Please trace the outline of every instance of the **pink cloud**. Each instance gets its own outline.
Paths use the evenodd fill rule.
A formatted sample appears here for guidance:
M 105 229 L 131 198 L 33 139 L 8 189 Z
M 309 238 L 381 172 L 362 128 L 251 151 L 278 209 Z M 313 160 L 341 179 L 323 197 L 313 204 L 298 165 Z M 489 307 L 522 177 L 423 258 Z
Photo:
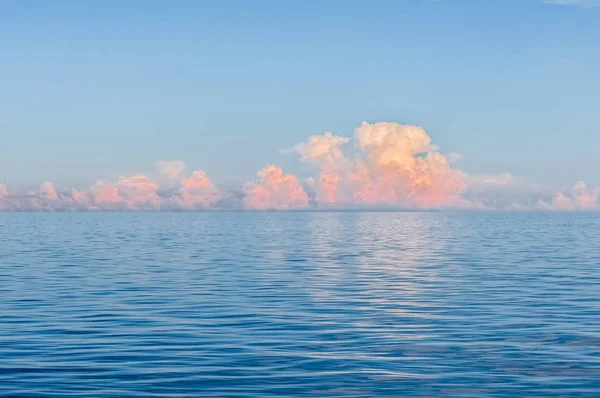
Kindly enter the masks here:
M 538 209 L 547 210 L 567 210 L 571 211 L 594 210 L 598 210 L 600 207 L 598 200 L 600 196 L 600 188 L 589 189 L 584 182 L 577 182 L 575 186 L 563 192 L 556 192 L 550 204 L 542 200 L 538 201 L 537 206 Z
M 131 177 L 121 177 L 117 184 L 118 194 L 119 196 L 129 209 L 155 209 L 159 208 L 159 198 L 157 195 L 158 184 L 153 181 L 147 176 L 143 174 L 137 174 Z
M 90 194 L 93 202 L 96 206 L 101 207 L 105 205 L 112 205 L 117 204 L 122 202 L 120 197 L 118 188 L 116 184 L 106 182 L 99 180 L 90 188 Z
M 271 209 L 284 210 L 299 209 L 308 207 L 309 198 L 303 188 L 299 186 L 297 176 L 290 174 L 283 174 L 282 169 L 272 165 L 268 165 L 262 169 L 257 173 L 259 180 L 247 184 L 245 188 L 245 195 L 244 204 L 247 209 L 264 210 Z
M 329 132 L 327 132 L 322 135 L 311 136 L 307 142 L 299 143 L 293 148 L 301 155 L 301 159 L 306 162 L 318 165 L 322 168 L 329 171 L 338 169 L 343 166 L 346 161 L 341 146 L 349 142 L 351 138 L 336 136 Z
M 154 163 L 155 173 L 120 177 L 117 182 L 99 181 L 87 189 L 57 190 L 51 182 L 43 182 L 39 189 L 31 191 L 8 190 L 0 184 L 0 210 L 7 210 L 123 210 L 134 211 L 157 210 L 203 210 L 207 209 L 294 210 L 312 206 L 324 208 L 355 208 L 367 205 L 400 208 L 436 209 L 440 208 L 534 210 L 600 210 L 600 188 L 590 189 L 582 181 L 570 189 L 556 191 L 506 173 L 495 175 L 470 175 L 455 167 L 452 160 L 458 157 L 452 154 L 446 156 L 432 143 L 432 139 L 422 127 L 389 122 L 369 123 L 364 121 L 355 131 L 352 138 L 335 135 L 329 132 L 309 137 L 306 141 L 294 146 L 293 151 L 299 155 L 310 175 L 303 178 L 308 194 L 294 174 L 285 174 L 281 168 L 269 164 L 257 173 L 258 179 L 248 183 L 240 190 L 219 190 L 203 171 L 195 171 L 189 176 L 184 176 L 185 164 L 181 161 L 159 161 Z
M 428 208 L 454 204 L 459 202 L 461 192 L 465 186 L 462 171 L 451 169 L 449 161 L 431 145 L 431 139 L 422 128 L 416 126 L 402 125 L 397 123 L 383 122 L 371 124 L 364 122 L 355 131 L 355 153 L 347 155 L 342 152 L 341 146 L 347 143 L 350 139 L 326 133 L 322 136 L 313 136 L 307 142 L 294 146 L 304 161 L 318 165 L 321 170 L 320 177 L 315 183 L 316 201 L 321 204 L 356 205 L 372 205 L 381 204 L 405 207 L 417 207 Z
M 182 179 L 179 194 L 181 198 L 181 204 L 184 209 L 206 209 L 213 205 L 217 200 L 218 190 L 216 189 L 203 171 L 195 171 L 192 176 Z
M 44 182 L 43 182 L 40 188 L 40 192 L 41 196 L 42 199 L 48 201 L 54 201 L 58 200 L 58 195 L 56 191 L 56 190 L 51 182 L 46 181 Z

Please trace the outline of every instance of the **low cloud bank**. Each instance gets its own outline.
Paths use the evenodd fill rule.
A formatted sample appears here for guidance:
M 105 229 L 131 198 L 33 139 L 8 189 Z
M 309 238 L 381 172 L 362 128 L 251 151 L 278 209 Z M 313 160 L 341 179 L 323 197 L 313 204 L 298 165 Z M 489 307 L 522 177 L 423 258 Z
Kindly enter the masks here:
M 445 155 L 432 142 L 431 138 L 421 127 L 390 122 L 362 123 L 354 132 L 353 137 L 338 136 L 330 132 L 313 136 L 285 151 L 297 155 L 309 171 L 310 176 L 302 179 L 270 164 L 258 171 L 256 180 L 247 182 L 239 191 L 221 190 L 212 182 L 204 171 L 198 170 L 186 175 L 184 161 L 157 161 L 152 179 L 147 173 L 121 177 L 115 182 L 99 180 L 86 189 L 58 189 L 50 182 L 43 182 L 38 190 L 27 192 L 13 191 L 0 184 L 0 211 L 38 210 L 43 211 L 184 211 L 242 209 L 247 210 L 353 209 L 376 208 L 399 209 L 472 209 L 538 211 L 583 211 L 600 210 L 600 188 L 589 188 L 581 181 L 569 189 L 551 190 L 505 173 L 497 175 L 471 175 L 453 166 L 461 155 L 453 153 Z

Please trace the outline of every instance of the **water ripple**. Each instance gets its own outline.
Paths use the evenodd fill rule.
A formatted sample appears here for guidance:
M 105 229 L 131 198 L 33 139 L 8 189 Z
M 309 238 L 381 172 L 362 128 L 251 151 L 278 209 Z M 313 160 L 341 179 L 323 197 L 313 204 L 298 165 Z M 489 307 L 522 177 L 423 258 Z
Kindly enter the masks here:
M 4 214 L 0 214 L 0 396 L 41 397 L 328 396 L 345 397 L 390 396 L 600 396 L 600 215 L 588 214 L 301 213 Z

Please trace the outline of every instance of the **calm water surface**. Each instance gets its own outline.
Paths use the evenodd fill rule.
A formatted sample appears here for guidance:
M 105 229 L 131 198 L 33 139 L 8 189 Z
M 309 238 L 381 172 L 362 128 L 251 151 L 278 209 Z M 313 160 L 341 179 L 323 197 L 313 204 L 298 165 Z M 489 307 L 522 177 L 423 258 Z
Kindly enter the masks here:
M 420 396 L 468 397 L 481 396 L 600 396 L 600 214 L 315 213 L 210 213 L 84 214 L 0 213 L 0 396 L 45 397 L 194 397 L 311 396 L 315 397 Z

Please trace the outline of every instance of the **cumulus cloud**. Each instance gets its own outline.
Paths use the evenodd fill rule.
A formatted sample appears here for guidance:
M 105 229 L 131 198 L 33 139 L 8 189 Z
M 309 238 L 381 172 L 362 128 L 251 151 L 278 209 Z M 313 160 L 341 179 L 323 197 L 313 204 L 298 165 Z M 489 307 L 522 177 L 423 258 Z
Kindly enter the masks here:
M 73 201 L 75 205 L 76 203 L 77 207 L 84 207 L 88 206 L 89 202 L 88 201 L 88 196 L 86 193 L 74 188 L 72 189 L 71 190 L 71 197 Z
M 179 193 L 181 200 L 182 207 L 189 210 L 194 209 L 205 209 L 211 207 L 218 199 L 218 190 L 216 189 L 203 171 L 195 171 L 192 176 L 184 178 L 181 182 Z
M 596 210 L 600 209 L 600 204 L 598 200 L 600 196 L 600 187 L 593 189 L 589 189 L 584 182 L 577 182 L 574 187 L 562 192 L 556 192 L 549 203 L 542 200 L 538 201 L 536 207 L 543 210 L 560 210 L 573 211 Z
M 119 190 L 116 184 L 111 183 L 99 180 L 90 188 L 90 193 L 91 199 L 95 205 L 101 208 L 106 205 L 110 205 L 108 206 L 119 204 L 121 203 L 121 198 L 119 194 Z
M 448 162 L 451 164 L 455 164 L 459 162 L 462 158 L 462 155 L 458 153 L 454 152 L 452 152 L 447 155 Z
M 56 191 L 56 190 L 51 182 L 47 181 L 43 182 L 40 188 L 40 194 L 41 198 L 47 201 L 54 201 L 58 200 L 58 195 Z
M 323 204 L 334 204 L 344 200 L 344 196 L 340 191 L 339 184 L 340 186 L 341 174 L 334 172 L 321 172 L 318 183 L 316 187 L 316 202 Z
M 75 210 L 88 211 L 220 210 L 225 209 L 270 210 L 290 210 L 310 208 L 325 209 L 354 209 L 368 207 L 435 209 L 488 209 L 528 211 L 537 210 L 558 210 L 562 211 L 599 210 L 600 188 L 588 188 L 582 181 L 570 189 L 558 190 L 537 184 L 509 173 L 472 175 L 458 169 L 455 164 L 459 156 L 453 153 L 443 154 L 423 128 L 391 122 L 363 123 L 348 137 L 327 132 L 309 137 L 306 141 L 293 146 L 290 153 L 295 153 L 307 165 L 301 180 L 295 174 L 285 174 L 281 168 L 269 164 L 257 173 L 258 178 L 238 189 L 218 189 L 204 172 L 199 170 L 186 176 L 184 162 L 162 160 L 154 163 L 155 172 L 121 177 L 116 181 L 99 180 L 88 188 L 59 190 L 50 182 L 43 182 L 39 188 L 31 191 L 8 190 L 0 184 L 0 209 L 4 211 L 18 210 L 65 211 Z
M 172 180 L 179 179 L 182 175 L 185 168 L 185 162 L 176 160 L 172 161 L 161 160 L 154 163 L 154 165 L 159 175 L 167 178 Z
M 179 183 L 179 189 L 165 196 L 158 195 L 159 185 L 145 174 L 138 174 L 131 176 L 120 177 L 116 183 L 100 180 L 87 189 L 72 189 L 62 192 L 57 191 L 53 184 L 49 182 L 42 183 L 38 191 L 29 192 L 18 194 L 9 194 L 4 185 L 0 185 L 0 210 L 28 210 L 61 211 L 70 210 L 103 211 L 142 211 L 179 209 L 180 210 L 196 210 L 209 208 L 217 203 L 219 191 L 213 185 L 204 172 L 197 171 L 188 177 L 183 177 Z
M 157 194 L 158 184 L 151 180 L 148 176 L 141 174 L 137 174 L 131 177 L 121 177 L 117 183 L 118 195 L 129 209 L 138 210 L 151 210 L 159 208 L 159 198 Z
M 273 165 L 268 165 L 262 169 L 257 173 L 259 180 L 247 183 L 245 187 L 245 193 L 244 204 L 246 208 L 256 210 L 285 210 L 300 209 L 308 207 L 309 202 L 309 198 L 303 188 L 298 184 L 298 180 L 296 176 L 291 174 L 284 174 L 282 169 Z
M 6 197 L 8 196 L 8 192 L 5 185 L 4 184 L 0 184 L 0 210 L 5 209 L 6 205 L 5 200 L 6 202 Z
M 554 190 L 553 188 L 519 176 L 515 176 L 509 173 L 491 174 L 484 174 L 474 175 L 465 173 L 465 177 L 466 187 L 462 194 L 464 199 L 481 203 L 486 209 L 493 210 L 535 210 L 537 201 L 548 199 L 552 197 Z
M 421 127 L 409 125 L 404 125 L 392 122 L 381 122 L 370 124 L 367 122 L 363 122 L 360 127 L 356 129 L 355 135 L 359 148 L 365 150 L 372 163 L 379 165 L 392 165 L 409 167 L 415 160 L 415 154 L 419 153 L 428 152 L 428 148 L 431 143 L 431 139 Z
M 349 142 L 349 138 L 335 136 L 330 133 L 312 137 L 305 143 L 297 144 L 295 148 L 303 160 L 319 166 L 320 170 L 319 178 L 315 182 L 316 202 L 322 205 L 330 206 L 335 204 L 340 206 L 357 205 L 384 205 L 402 207 L 434 208 L 460 203 L 460 193 L 464 187 L 463 173 L 452 169 L 448 160 L 431 143 L 431 139 L 421 127 L 388 122 L 370 123 L 364 122 L 355 130 L 354 143 L 354 152 L 347 155 L 342 152 L 341 146 Z
M 327 132 L 322 135 L 311 136 L 307 142 L 297 144 L 294 148 L 301 156 L 301 160 L 310 163 L 315 164 L 326 170 L 333 170 L 338 169 L 344 166 L 346 161 L 341 146 L 349 142 L 350 138 L 346 137 L 336 136 L 329 132 Z

